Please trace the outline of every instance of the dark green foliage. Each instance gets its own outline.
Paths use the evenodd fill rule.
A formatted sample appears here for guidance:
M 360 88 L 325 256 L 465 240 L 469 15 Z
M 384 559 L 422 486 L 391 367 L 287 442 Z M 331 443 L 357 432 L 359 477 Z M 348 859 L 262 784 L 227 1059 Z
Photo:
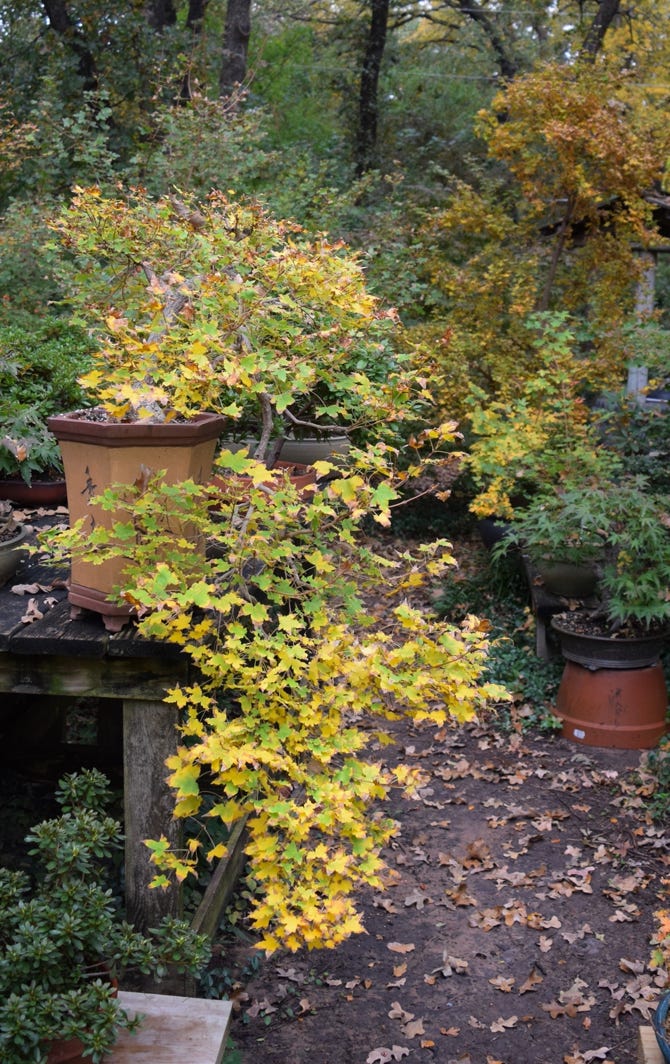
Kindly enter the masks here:
M 108 879 L 122 848 L 121 824 L 106 813 L 110 797 L 107 779 L 95 769 L 63 777 L 56 792 L 61 814 L 36 825 L 26 839 L 40 867 L 33 881 L 27 873 L 0 868 L 0 1057 L 4 1064 L 21 1064 L 28 1060 L 41 1064 L 46 1060 L 48 1043 L 57 1038 L 80 1037 L 93 1064 L 98 1064 L 114 1042 L 117 1028 L 134 1026 L 117 1001 L 111 979 L 130 967 L 161 977 L 172 963 L 182 970 L 198 968 L 208 955 L 205 940 L 193 934 L 187 924 L 168 917 L 146 938 L 124 920 Z
M 63 469 L 57 439 L 47 430 L 46 419 L 49 415 L 69 411 L 89 404 L 77 382 L 78 376 L 86 369 L 92 344 L 84 331 L 55 316 L 36 321 L 22 312 L 7 313 L 8 323 L 0 323 L 0 476 L 21 475 L 28 484 L 33 475 L 52 475 Z
M 647 808 L 653 820 L 666 824 L 670 813 L 670 739 L 666 738 L 654 749 L 646 755 L 646 770 L 654 782 L 653 791 L 647 801 Z
M 463 580 L 454 579 L 445 585 L 436 606 L 439 613 L 453 621 L 460 621 L 471 612 L 489 621 L 491 642 L 485 679 L 505 686 L 513 696 L 510 705 L 502 704 L 498 711 L 502 720 L 515 725 L 539 727 L 544 730 L 552 730 L 558 726 L 552 709 L 564 664 L 561 659 L 546 661 L 537 657 L 534 644 L 534 628 L 529 608 L 527 582 L 517 558 L 513 553 L 496 562 L 482 554 L 483 564 Z
M 92 342 L 82 329 L 55 315 L 36 322 L 27 315 L 14 314 L 7 323 L 0 322 L 0 417 L 8 416 L 16 410 L 17 405 L 30 406 L 44 416 L 74 409 L 87 404 L 84 393 L 77 383 L 78 376 L 88 368 L 89 356 L 93 348 Z

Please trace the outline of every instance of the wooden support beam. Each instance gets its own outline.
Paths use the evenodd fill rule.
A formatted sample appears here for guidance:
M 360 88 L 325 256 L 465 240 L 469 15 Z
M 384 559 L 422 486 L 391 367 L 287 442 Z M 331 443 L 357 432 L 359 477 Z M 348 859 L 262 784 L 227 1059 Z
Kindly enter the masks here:
M 246 825 L 246 817 L 233 826 L 227 845 L 229 850 L 224 859 L 220 860 L 192 921 L 192 928 L 198 932 L 205 934 L 211 939 L 217 932 L 223 911 L 233 893 L 244 866 L 245 858 L 244 848 L 247 840 Z
M 151 889 L 149 885 L 157 871 L 150 861 L 150 852 L 144 844 L 145 839 L 166 836 L 171 846 L 178 849 L 181 839 L 180 823 L 173 817 L 174 797 L 166 781 L 168 773 L 165 762 L 176 751 L 178 710 L 172 703 L 125 700 L 123 708 L 124 787 L 126 903 L 128 918 L 144 934 L 165 915 L 181 915 L 181 891 L 176 884 L 164 889 Z

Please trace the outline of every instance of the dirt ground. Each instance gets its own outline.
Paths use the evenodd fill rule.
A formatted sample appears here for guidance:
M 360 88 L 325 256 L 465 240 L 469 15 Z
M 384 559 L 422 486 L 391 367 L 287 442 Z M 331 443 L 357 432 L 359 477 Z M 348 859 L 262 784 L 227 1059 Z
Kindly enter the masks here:
M 226 958 L 239 977 L 232 1039 L 244 1064 L 379 1064 L 399 1060 L 467 1064 L 585 1064 L 592 1061 L 635 1064 L 640 1025 L 646 1025 L 665 978 L 649 968 L 654 911 L 670 868 L 668 836 L 645 816 L 644 790 L 636 773 L 641 753 L 581 747 L 559 737 L 526 737 L 502 732 L 499 720 L 451 729 L 394 724 L 396 743 L 378 756 L 422 765 L 426 783 L 411 800 L 397 792 L 391 807 L 399 832 L 388 849 L 389 883 L 386 892 L 361 894 L 366 931 L 332 951 L 274 955 L 249 979 L 242 972 L 254 952 L 238 945 Z

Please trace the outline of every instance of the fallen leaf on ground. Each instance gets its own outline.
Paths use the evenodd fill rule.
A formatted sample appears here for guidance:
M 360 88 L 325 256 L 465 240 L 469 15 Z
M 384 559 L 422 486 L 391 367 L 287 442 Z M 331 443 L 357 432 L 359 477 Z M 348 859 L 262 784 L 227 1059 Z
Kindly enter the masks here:
M 381 1047 L 372 1050 L 366 1059 L 366 1064 L 388 1064 L 392 1061 L 399 1061 L 404 1057 L 409 1055 L 410 1050 L 405 1047 L 394 1045 L 391 1048 Z
M 404 954 L 414 951 L 416 947 L 414 943 L 406 943 L 392 942 L 387 944 L 388 949 L 393 952 Z
M 490 1025 L 490 1031 L 493 1033 L 501 1032 L 507 1029 L 515 1027 L 518 1021 L 518 1017 L 515 1015 L 506 1019 L 502 1017 L 500 1017 Z

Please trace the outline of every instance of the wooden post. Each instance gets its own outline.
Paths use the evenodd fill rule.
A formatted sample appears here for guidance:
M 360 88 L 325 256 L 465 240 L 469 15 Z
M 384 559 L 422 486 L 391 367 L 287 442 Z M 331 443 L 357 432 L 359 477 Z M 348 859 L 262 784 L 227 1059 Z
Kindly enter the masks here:
M 179 822 L 173 817 L 174 797 L 166 781 L 168 771 L 164 761 L 176 751 L 178 714 L 177 706 L 165 702 L 124 700 L 123 713 L 125 842 L 126 904 L 128 919 L 144 934 L 165 915 L 179 915 L 181 911 L 181 891 L 176 883 L 165 889 L 150 889 L 149 885 L 157 870 L 150 862 L 150 852 L 144 844 L 144 839 L 166 837 L 172 846 L 179 846 L 181 834 Z
M 638 283 L 636 294 L 635 312 L 638 319 L 642 322 L 649 320 L 654 311 L 655 293 L 656 256 L 654 252 L 640 252 L 644 263 L 642 274 Z M 637 403 L 644 404 L 645 400 L 644 391 L 648 383 L 648 366 L 631 365 L 628 369 L 627 393 L 636 398 Z

